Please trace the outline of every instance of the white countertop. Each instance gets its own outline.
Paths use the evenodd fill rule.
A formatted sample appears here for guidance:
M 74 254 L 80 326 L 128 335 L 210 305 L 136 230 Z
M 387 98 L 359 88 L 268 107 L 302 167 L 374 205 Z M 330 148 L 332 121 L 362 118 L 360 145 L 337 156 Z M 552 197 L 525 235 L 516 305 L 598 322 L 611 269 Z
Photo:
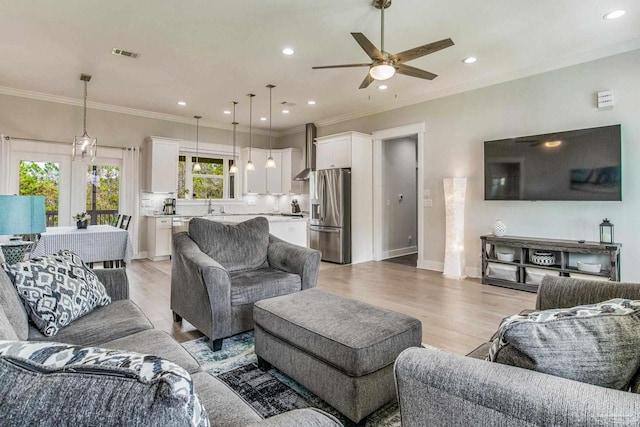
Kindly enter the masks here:
M 305 217 L 274 215 L 248 214 L 235 214 L 233 215 L 211 215 L 203 216 L 202 218 L 215 221 L 224 222 L 234 223 L 238 223 L 260 216 L 264 217 L 270 222 L 283 222 L 302 221 L 306 221 L 309 219 Z

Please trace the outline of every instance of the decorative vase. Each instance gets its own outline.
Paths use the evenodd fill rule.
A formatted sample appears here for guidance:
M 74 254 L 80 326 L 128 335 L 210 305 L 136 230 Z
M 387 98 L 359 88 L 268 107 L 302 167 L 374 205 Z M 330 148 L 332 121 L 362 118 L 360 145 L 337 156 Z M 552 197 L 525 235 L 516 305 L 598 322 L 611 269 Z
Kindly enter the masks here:
M 507 228 L 505 224 L 501 221 L 500 220 L 496 220 L 493 226 L 493 231 L 492 229 L 493 235 L 494 235 L 498 237 L 504 236 L 507 232 Z
M 88 220 L 83 220 L 85 221 L 77 221 L 76 226 L 77 224 L 77 229 L 87 229 L 88 224 Z

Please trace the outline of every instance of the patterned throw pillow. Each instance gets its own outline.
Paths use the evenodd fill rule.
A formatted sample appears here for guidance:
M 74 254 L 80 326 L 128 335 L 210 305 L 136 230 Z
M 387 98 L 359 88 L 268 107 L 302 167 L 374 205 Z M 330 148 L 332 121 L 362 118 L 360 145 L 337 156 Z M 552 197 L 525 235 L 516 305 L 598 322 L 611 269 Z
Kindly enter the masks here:
M 88 313 L 97 307 L 109 304 L 111 300 L 102 284 L 90 268 L 74 252 L 63 250 L 54 255 L 44 256 L 11 265 L 2 265 L 11 278 L 19 294 L 23 298 L 31 319 L 41 332 L 46 336 L 55 336 L 61 328 L 68 325 L 74 320 Z
M 30 415 L 24 412 L 25 407 L 37 408 L 34 417 L 46 417 L 50 425 L 89 425 L 92 419 L 96 424 L 129 425 L 140 425 L 141 418 L 145 425 L 187 425 L 195 427 L 206 427 L 210 425 L 207 413 L 195 393 L 191 377 L 183 368 L 169 361 L 155 356 L 91 347 L 83 347 L 58 343 L 15 341 L 0 341 L 0 400 L 7 404 L 3 409 L 3 420 L 16 416 L 21 420 Z M 59 389 L 70 384 L 76 391 Z M 23 393 L 17 398 L 12 398 L 15 393 Z
M 627 390 L 634 375 L 640 367 L 640 301 L 617 298 L 596 304 L 579 306 L 573 308 L 539 311 L 523 315 L 515 315 L 505 318 L 502 322 L 492 341 L 487 360 L 525 368 L 578 381 L 615 389 Z

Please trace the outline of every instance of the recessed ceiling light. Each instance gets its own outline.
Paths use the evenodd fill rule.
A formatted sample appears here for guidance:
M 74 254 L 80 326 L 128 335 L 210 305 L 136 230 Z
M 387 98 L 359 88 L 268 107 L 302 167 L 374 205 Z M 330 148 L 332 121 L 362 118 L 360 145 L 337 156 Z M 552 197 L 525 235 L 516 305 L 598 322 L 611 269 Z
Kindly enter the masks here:
M 476 62 L 477 60 L 477 58 L 472 56 L 470 56 L 463 59 L 462 62 L 466 64 L 471 64 Z
M 282 113 L 285 114 L 289 114 L 290 111 L 285 109 L 286 110 L 282 110 Z
M 260 117 L 261 122 L 262 121 L 266 121 L 267 119 L 267 117 Z
M 378 88 L 380 90 L 384 90 L 388 89 L 388 86 L 386 85 L 379 85 Z
M 309 105 L 316 105 L 316 101 L 314 100 L 310 100 L 306 103 Z
M 223 113 L 227 115 L 232 113 L 230 112 L 232 111 L 227 110 L 224 110 Z
M 288 47 L 286 49 L 285 47 L 282 51 L 283 54 L 286 55 L 290 56 L 294 54 L 295 52 L 292 48 Z
M 178 101 L 178 105 L 181 106 L 185 106 L 187 105 L 185 101 Z
M 614 19 L 618 18 L 624 15 L 627 12 L 624 10 L 614 10 L 616 11 L 612 11 L 604 15 L 603 19 L 611 20 Z

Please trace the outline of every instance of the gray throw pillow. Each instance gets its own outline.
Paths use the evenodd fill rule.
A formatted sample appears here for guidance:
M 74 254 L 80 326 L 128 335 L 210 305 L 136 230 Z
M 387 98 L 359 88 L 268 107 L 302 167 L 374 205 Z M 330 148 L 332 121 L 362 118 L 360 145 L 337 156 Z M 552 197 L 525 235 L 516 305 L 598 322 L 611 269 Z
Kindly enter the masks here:
M 111 300 L 104 287 L 95 274 L 74 252 L 63 250 L 56 254 L 34 258 L 30 260 L 10 265 L 3 264 L 3 267 L 10 277 L 19 295 L 24 301 L 31 320 L 45 336 L 55 336 L 60 329 L 69 324 L 74 320 L 88 313 L 97 307 L 109 304 Z
M 557 309 L 534 312 L 526 315 L 515 315 L 504 319 L 491 344 L 488 360 L 529 369 L 582 382 L 615 389 L 625 390 L 629 388 L 631 381 L 640 366 L 640 301 L 621 299 L 614 299 L 600 303 L 565 309 Z
M 175 426 L 208 427 L 209 423 L 207 413 L 195 393 L 191 377 L 183 368 L 169 361 L 155 356 L 91 347 L 82 347 L 58 343 L 42 342 L 0 341 L 0 401 L 2 405 L 2 425 L 40 425 L 44 419 L 48 425 L 95 426 L 102 425 Z
M 200 250 L 219 263 L 229 272 L 239 272 L 253 270 L 263 267 L 267 262 L 267 256 L 269 241 L 269 225 L 267 219 L 263 217 L 258 217 L 236 224 L 225 224 L 200 218 L 195 218 L 189 222 L 189 234 L 191 238 L 198 246 Z

